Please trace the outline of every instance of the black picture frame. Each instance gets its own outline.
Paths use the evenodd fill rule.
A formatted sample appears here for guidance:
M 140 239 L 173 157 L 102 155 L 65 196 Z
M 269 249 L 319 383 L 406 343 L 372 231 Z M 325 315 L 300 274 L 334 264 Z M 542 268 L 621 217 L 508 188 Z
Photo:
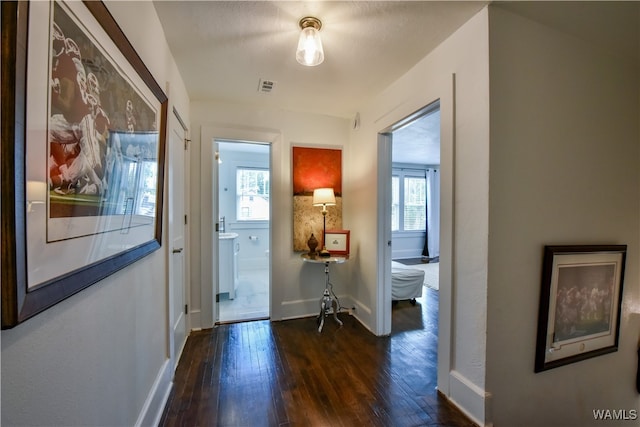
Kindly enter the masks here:
M 544 247 L 542 280 L 540 298 L 535 363 L 534 369 L 536 373 L 617 351 L 618 347 L 624 275 L 627 245 L 555 245 Z
M 81 16 L 94 17 L 83 24 L 82 28 L 96 34 L 109 44 L 108 48 L 127 59 L 129 69 L 135 71 L 125 77 L 132 77 L 134 88 L 142 88 L 153 101 L 155 130 L 154 142 L 155 155 L 145 160 L 155 164 L 154 174 L 155 181 L 154 208 L 146 214 L 147 227 L 150 237 L 129 247 L 125 244 L 107 255 L 80 267 L 74 267 L 34 285 L 29 285 L 30 266 L 28 259 L 29 246 L 27 240 L 28 217 L 27 176 L 28 160 L 26 156 L 27 146 L 28 86 L 27 82 L 31 71 L 27 60 L 31 32 L 35 30 L 30 27 L 31 2 L 22 1 L 18 2 L 2 2 L 2 29 L 1 86 L 2 94 L 0 180 L 0 189 L 2 193 L 1 214 L 1 261 L 2 329 L 11 328 L 47 309 L 157 250 L 161 247 L 163 194 L 167 112 L 168 101 L 167 97 L 104 4 L 98 1 L 86 1 L 82 3 L 74 3 L 74 8 L 85 8 Z M 126 237 L 128 229 L 122 224 L 118 233 Z M 111 230 L 101 231 L 95 236 L 103 236 L 115 232 Z M 48 147 L 48 138 L 40 138 L 44 148 Z M 81 236 L 88 239 L 98 238 L 94 236 Z M 55 243 L 65 245 L 66 239 Z M 60 264 L 65 268 L 64 258 Z

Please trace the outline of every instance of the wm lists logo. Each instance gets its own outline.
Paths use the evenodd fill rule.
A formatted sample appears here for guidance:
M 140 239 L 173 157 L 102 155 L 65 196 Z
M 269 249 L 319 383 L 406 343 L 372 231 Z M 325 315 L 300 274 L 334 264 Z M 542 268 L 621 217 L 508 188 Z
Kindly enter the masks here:
M 628 410 L 622 409 L 593 409 L 593 415 L 595 420 L 605 420 L 628 421 L 633 421 L 638 419 L 638 411 L 635 409 Z

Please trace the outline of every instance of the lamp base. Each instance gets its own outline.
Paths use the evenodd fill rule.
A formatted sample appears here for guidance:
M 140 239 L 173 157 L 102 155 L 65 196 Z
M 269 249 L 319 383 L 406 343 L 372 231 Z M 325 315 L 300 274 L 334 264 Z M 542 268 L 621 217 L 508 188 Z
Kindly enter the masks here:
M 330 253 L 323 245 L 323 249 L 319 252 L 319 256 L 322 257 L 330 257 Z

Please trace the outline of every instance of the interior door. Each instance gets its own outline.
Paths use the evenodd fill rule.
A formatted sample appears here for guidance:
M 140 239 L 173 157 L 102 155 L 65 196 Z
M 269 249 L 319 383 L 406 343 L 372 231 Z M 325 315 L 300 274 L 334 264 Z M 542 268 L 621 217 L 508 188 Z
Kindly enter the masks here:
M 387 335 L 391 333 L 391 270 L 392 248 L 391 216 L 392 194 L 391 185 L 392 175 L 391 158 L 392 136 L 391 132 L 378 133 L 378 193 L 379 197 L 378 210 L 377 256 L 378 260 L 378 300 L 382 302 L 381 309 L 377 310 L 378 335 Z
M 188 328 L 186 288 L 187 279 L 186 254 L 187 246 L 185 241 L 187 220 L 185 213 L 186 194 L 185 163 L 186 159 L 185 152 L 186 148 L 185 137 L 186 130 L 177 123 L 170 132 L 169 145 L 168 193 L 169 197 L 169 230 L 170 254 L 169 291 L 170 345 L 170 355 L 175 369 L 186 340 Z
M 215 230 L 212 236 L 212 253 L 213 275 L 212 280 L 213 308 L 212 306 L 213 323 L 216 324 L 220 319 L 220 313 L 219 296 L 220 292 L 219 273 L 220 269 L 219 258 L 219 234 L 221 226 L 220 221 L 219 198 L 219 165 L 222 161 L 220 154 L 220 148 L 218 142 L 213 140 L 215 154 L 212 166 L 212 206 L 213 218 L 215 225 Z

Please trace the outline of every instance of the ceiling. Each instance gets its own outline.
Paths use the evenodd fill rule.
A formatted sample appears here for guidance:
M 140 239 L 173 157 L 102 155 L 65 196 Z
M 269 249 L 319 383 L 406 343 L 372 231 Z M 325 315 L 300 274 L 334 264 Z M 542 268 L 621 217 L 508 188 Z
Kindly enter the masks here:
M 396 80 L 487 4 L 483 1 L 458 1 L 452 2 L 420 1 L 174 1 L 154 0 L 155 6 L 171 50 L 192 100 L 209 100 L 316 113 L 351 119 L 367 99 Z M 295 54 L 299 32 L 298 20 L 311 14 L 322 21 L 321 35 L 325 53 L 325 61 L 317 67 L 306 67 L 296 63 Z M 260 78 L 276 82 L 270 94 L 258 92 Z
M 600 1 L 498 1 L 493 3 L 509 11 L 587 42 L 592 47 L 605 52 L 609 55 L 629 61 L 637 67 L 640 63 L 640 1 L 624 1 L 602 0 Z
M 213 100 L 258 107 L 300 111 L 352 119 L 369 98 L 395 81 L 486 5 L 488 1 L 191 1 L 153 0 L 170 48 L 192 101 Z M 640 2 L 517 2 L 492 2 L 508 10 L 580 38 L 614 55 L 633 59 L 637 66 L 640 53 L 639 42 Z M 439 164 L 439 128 L 435 134 L 433 123 L 426 121 L 394 133 L 394 161 Z M 317 67 L 304 67 L 295 61 L 295 52 L 299 32 L 298 21 L 309 14 L 318 18 L 324 23 L 320 32 L 325 52 L 325 61 Z M 258 91 L 261 79 L 275 81 L 274 89 L 268 94 Z M 411 155 L 402 158 L 401 150 Z
M 396 131 L 392 132 L 392 162 L 397 163 L 427 165 L 431 166 L 440 165 L 440 110 L 436 109 Z

